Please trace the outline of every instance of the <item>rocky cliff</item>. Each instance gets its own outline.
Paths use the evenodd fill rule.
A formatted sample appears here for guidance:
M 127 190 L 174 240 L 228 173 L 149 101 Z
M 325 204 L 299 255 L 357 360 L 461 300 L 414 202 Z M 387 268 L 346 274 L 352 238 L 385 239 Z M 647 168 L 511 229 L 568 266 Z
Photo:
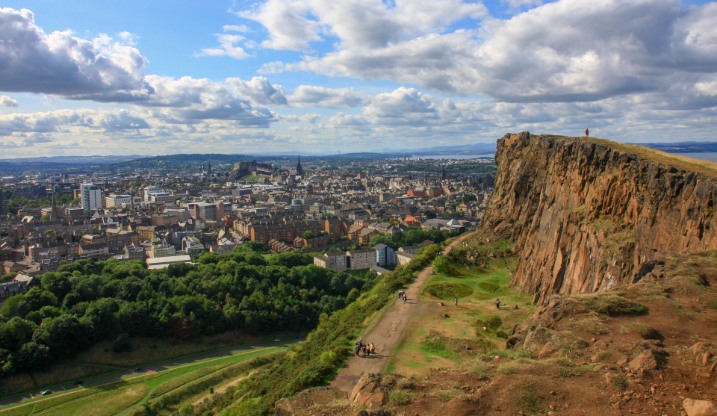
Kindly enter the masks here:
M 519 260 L 513 276 L 513 284 L 534 294 L 535 302 L 543 303 L 553 293 L 580 293 L 600 291 L 633 283 L 650 273 L 666 254 L 694 252 L 717 248 L 717 171 L 714 164 L 693 162 L 641 147 L 618 144 L 604 140 L 555 136 L 520 134 L 507 134 L 499 140 L 496 158 L 498 168 L 495 189 L 483 218 L 483 226 L 515 241 Z

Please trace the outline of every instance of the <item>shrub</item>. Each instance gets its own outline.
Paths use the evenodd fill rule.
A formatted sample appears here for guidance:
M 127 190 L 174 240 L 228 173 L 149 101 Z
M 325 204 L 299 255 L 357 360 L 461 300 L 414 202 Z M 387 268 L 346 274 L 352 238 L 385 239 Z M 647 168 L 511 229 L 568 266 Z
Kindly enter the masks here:
M 398 406 L 404 406 L 409 404 L 413 401 L 413 396 L 411 392 L 401 389 L 397 389 L 389 391 L 388 396 L 388 401 L 391 405 Z
M 588 308 L 602 314 L 607 315 L 612 317 L 617 316 L 628 316 L 643 315 L 648 313 L 648 308 L 642 304 L 625 298 L 620 296 L 612 295 L 607 296 L 601 296 L 590 298 L 586 302 Z
M 626 390 L 629 386 L 629 383 L 626 377 L 622 376 L 621 376 L 614 378 L 611 383 L 616 387 L 622 390 Z

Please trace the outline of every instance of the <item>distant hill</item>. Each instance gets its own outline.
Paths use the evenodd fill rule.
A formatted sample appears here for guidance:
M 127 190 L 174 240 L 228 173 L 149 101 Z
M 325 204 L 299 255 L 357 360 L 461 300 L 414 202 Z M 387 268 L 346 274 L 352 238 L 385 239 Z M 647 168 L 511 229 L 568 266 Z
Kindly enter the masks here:
M 128 156 L 63 156 L 45 157 L 23 158 L 0 159 L 0 172 L 14 174 L 19 172 L 34 171 L 58 171 L 76 169 L 81 169 L 96 166 L 102 166 L 126 162 L 141 157 L 136 155 Z

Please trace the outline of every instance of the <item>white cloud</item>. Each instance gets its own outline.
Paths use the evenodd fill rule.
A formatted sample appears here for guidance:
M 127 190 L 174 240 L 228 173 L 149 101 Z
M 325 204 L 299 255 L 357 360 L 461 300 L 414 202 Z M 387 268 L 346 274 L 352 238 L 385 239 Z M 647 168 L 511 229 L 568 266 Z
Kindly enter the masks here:
M 19 103 L 14 99 L 10 97 L 2 95 L 0 95 L 0 107 L 18 107 Z
M 300 85 L 288 99 L 291 105 L 297 107 L 313 107 L 336 108 L 349 108 L 358 106 L 362 104 L 366 101 L 365 95 L 354 90 L 345 88 L 337 89 L 332 89 L 318 86 Z
M 0 115 L 0 136 L 8 137 L 20 133 L 65 133 L 81 131 L 88 132 L 99 132 L 106 133 L 127 130 L 149 129 L 150 125 L 141 115 L 131 113 L 124 110 L 114 111 L 81 109 L 79 110 L 59 110 L 48 112 L 28 113 L 30 114 L 20 113 Z
M 269 31 L 269 39 L 263 42 L 262 46 L 273 49 L 306 50 L 310 41 L 316 41 L 321 39 L 319 35 L 319 27 L 316 21 L 305 16 L 311 11 L 304 0 L 270 0 L 252 10 L 240 12 L 239 16 L 259 22 Z
M 0 91 L 45 93 L 63 95 L 93 93 L 116 92 L 141 88 L 144 76 L 143 69 L 146 61 L 137 49 L 125 43 L 114 40 L 108 36 L 104 35 L 89 41 L 76 37 L 69 31 L 58 31 L 47 34 L 35 24 L 33 13 L 28 9 L 17 10 L 9 8 L 0 8 L 0 56 Z M 120 38 L 127 39 L 126 33 Z
M 389 80 L 446 92 L 489 96 L 499 101 L 520 102 L 557 102 L 594 101 L 617 96 L 667 90 L 671 83 L 693 85 L 717 70 L 717 3 L 687 8 L 672 0 L 639 0 L 627 2 L 619 0 L 564 0 L 544 4 L 505 20 L 482 17 L 480 6 L 447 1 L 432 9 L 419 1 L 397 3 L 394 8 L 379 2 L 313 0 L 308 2 L 299 15 L 312 19 L 313 25 L 324 29 L 312 32 L 319 36 L 334 35 L 339 39 L 327 53 L 307 53 L 300 62 L 273 62 L 262 67 L 265 73 L 284 71 L 309 71 L 332 76 L 345 76 L 368 80 Z M 467 24 L 461 29 L 451 28 L 450 23 L 466 17 L 478 20 L 474 30 Z M 276 10 L 286 2 L 270 2 L 275 14 L 296 13 L 293 9 Z M 265 25 L 270 37 L 279 35 L 283 28 Z M 510 4 L 517 7 L 534 5 L 538 2 L 518 1 Z

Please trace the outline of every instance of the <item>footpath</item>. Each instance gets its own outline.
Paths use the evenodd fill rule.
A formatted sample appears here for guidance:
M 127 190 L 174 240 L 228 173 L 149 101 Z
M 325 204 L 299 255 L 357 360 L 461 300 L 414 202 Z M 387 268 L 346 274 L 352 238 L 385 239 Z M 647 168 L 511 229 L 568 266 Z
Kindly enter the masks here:
M 405 334 L 405 330 L 408 324 L 412 319 L 419 318 L 424 314 L 427 308 L 427 304 L 420 301 L 419 294 L 424 284 L 433 271 L 433 266 L 429 265 L 420 272 L 414 281 L 406 290 L 407 302 L 398 299 L 398 292 L 393 303 L 374 325 L 362 338 L 364 343 L 375 343 L 377 354 L 368 357 L 360 356 L 352 356 L 343 368 L 341 368 L 332 382 L 331 386 L 349 394 L 364 373 L 383 373 L 388 363 L 389 358 L 399 344 Z M 444 255 L 448 253 L 456 246 L 474 233 L 466 233 L 454 241 L 442 251 Z

